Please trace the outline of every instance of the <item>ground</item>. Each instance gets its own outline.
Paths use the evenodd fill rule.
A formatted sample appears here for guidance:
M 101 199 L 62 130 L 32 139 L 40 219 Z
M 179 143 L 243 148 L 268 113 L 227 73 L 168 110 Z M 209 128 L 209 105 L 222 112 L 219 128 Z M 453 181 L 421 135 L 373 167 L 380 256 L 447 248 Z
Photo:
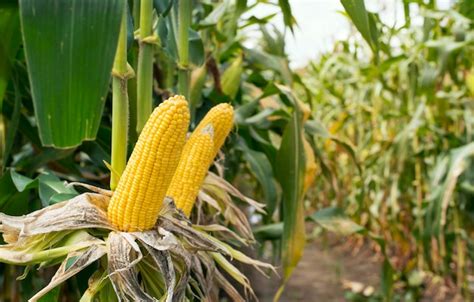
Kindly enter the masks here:
M 303 257 L 294 272 L 281 299 L 282 302 L 317 301 L 344 301 L 345 287 L 351 286 L 356 287 L 362 287 L 363 290 L 370 291 L 378 286 L 380 269 L 380 261 L 371 250 L 366 247 L 359 249 L 353 244 L 345 244 L 340 240 L 317 240 L 307 244 Z M 277 281 L 275 278 L 270 279 L 258 278 L 258 281 L 253 281 L 255 289 L 262 302 L 271 302 Z
M 346 301 L 345 294 L 350 290 L 369 295 L 378 289 L 380 282 L 381 258 L 371 247 L 368 243 L 347 242 L 344 238 L 334 238 L 328 239 L 319 239 L 309 242 L 306 247 L 302 258 L 290 279 L 281 298 L 281 302 L 341 302 Z M 425 284 L 425 290 L 420 302 L 460 302 L 465 301 L 459 295 L 457 289 L 449 286 L 442 279 L 435 281 L 426 279 Z M 277 277 L 265 278 L 258 274 L 250 273 L 250 278 L 254 288 L 261 302 L 272 302 L 279 282 Z

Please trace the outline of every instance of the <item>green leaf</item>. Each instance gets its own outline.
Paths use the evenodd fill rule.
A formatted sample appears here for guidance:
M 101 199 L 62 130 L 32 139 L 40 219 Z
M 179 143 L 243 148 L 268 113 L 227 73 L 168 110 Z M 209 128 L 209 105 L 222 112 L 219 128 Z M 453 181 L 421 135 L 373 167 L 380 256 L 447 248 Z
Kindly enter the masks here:
M 80 149 L 86 153 L 97 168 L 103 166 L 104 161 L 106 162 L 110 162 L 111 160 L 110 155 L 110 151 L 108 152 L 96 141 L 92 141 L 90 142 L 86 142 L 82 145 Z
M 448 164 L 444 161 L 440 160 L 438 164 L 434 169 L 435 173 L 431 184 L 434 189 L 430 193 L 429 199 L 430 201 L 426 214 L 426 223 L 427 227 L 425 235 L 439 236 L 443 231 L 446 226 L 448 217 L 448 210 L 451 205 L 453 199 L 456 192 L 457 185 L 461 176 L 466 170 L 470 168 L 470 163 L 474 157 L 474 142 L 461 147 L 451 150 Z
M 4 169 L 7 165 L 8 159 L 9 159 L 12 148 L 15 138 L 18 134 L 17 132 L 20 121 L 21 113 L 20 111 L 22 106 L 21 101 L 21 97 L 20 93 L 16 79 L 13 79 L 15 95 L 14 100 L 14 106 L 13 110 L 8 127 L 7 132 L 4 148 L 3 159 L 1 159 L 1 165 Z M 0 106 L 1 109 L 1 104 Z M 0 102 L 1 103 L 1 99 Z
M 23 215 L 28 212 L 29 200 L 29 191 L 18 192 L 12 179 L 12 170 L 8 170 L 0 179 L 0 212 L 10 215 Z
M 30 193 L 26 191 L 23 192 L 15 192 L 1 210 L 1 212 L 2 212 L 8 215 L 19 216 L 28 214 L 30 212 L 29 207 L 30 197 L 29 199 Z
M 362 168 L 357 158 L 357 156 L 353 146 L 349 143 L 342 140 L 334 136 L 331 136 L 330 139 L 334 141 L 336 143 L 348 154 L 355 164 L 357 168 L 360 175 L 362 175 Z
M 69 200 L 77 196 L 79 194 L 77 193 L 57 193 L 53 195 L 52 195 L 48 202 L 48 205 L 50 205 L 61 202 L 67 200 Z
M 263 122 L 267 120 L 269 116 L 271 116 L 276 110 L 272 108 L 266 108 L 264 109 L 255 115 L 252 116 L 248 118 L 244 121 L 246 125 L 257 124 Z
M 471 20 L 474 21 L 474 2 L 471 0 L 461 0 L 459 5 L 459 9 L 460 13 L 467 17 Z
M 84 0 L 80 1 L 58 0 L 20 0 L 20 12 L 26 56 L 36 117 L 40 135 L 43 145 L 61 148 L 75 147 L 85 140 L 93 140 L 97 133 L 106 96 L 117 42 L 124 1 L 118 0 Z
M 282 238 L 284 225 L 281 221 L 281 223 L 268 224 L 260 226 L 254 229 L 253 232 L 257 240 L 278 240 Z
M 10 170 L 10 172 L 11 178 L 17 190 L 20 192 L 38 187 L 38 180 L 36 179 L 32 179 L 28 177 L 22 175 L 18 173 L 13 170 Z
M 340 0 L 350 18 L 357 29 L 369 45 L 374 53 L 377 53 L 379 45 L 378 44 L 378 32 L 375 26 L 375 21 L 373 16 L 368 13 L 365 7 L 364 0 Z
M 278 3 L 282 11 L 283 15 L 284 24 L 293 32 L 293 26 L 296 25 L 296 21 L 293 15 L 292 16 L 292 12 L 289 0 L 278 0 Z
M 329 138 L 331 135 L 324 125 L 320 121 L 316 120 L 310 120 L 305 123 L 305 129 L 306 133 L 313 135 L 316 135 L 323 138 Z
M 170 11 L 172 7 L 173 3 L 173 1 L 169 0 L 154 0 L 153 3 L 155 9 L 160 16 L 167 16 Z M 139 2 L 134 2 L 137 3 Z
M 266 202 L 267 207 L 266 208 L 267 215 L 271 217 L 276 207 L 278 198 L 277 190 L 277 186 L 274 178 L 273 177 L 273 170 L 270 162 L 264 153 L 253 150 L 247 147 L 245 143 L 242 140 L 239 144 L 239 149 L 241 149 L 243 153 L 245 159 L 249 165 L 250 170 L 257 179 L 263 191 Z
M 0 111 L 2 108 L 2 103 L 7 86 L 11 69 L 11 65 L 20 45 L 21 41 L 20 23 L 19 21 L 18 6 L 16 1 L 5 1 L 0 4 L 0 35 L 1 39 L 0 48 Z
M 43 207 L 50 205 L 51 200 L 53 203 L 61 201 L 72 198 L 78 194 L 73 188 L 68 186 L 56 176 L 52 174 L 42 174 L 38 177 L 39 185 L 39 194 Z
M 394 278 L 394 274 L 395 274 L 394 270 L 392 266 L 387 258 L 385 258 L 382 266 L 381 283 L 381 289 L 386 301 L 392 301 L 392 297 Z
M 280 148 L 276 157 L 276 176 L 282 188 L 283 206 L 282 220 L 284 221 L 284 225 L 282 241 L 282 257 L 284 278 L 287 280 L 296 266 L 302 256 L 305 243 L 304 212 L 303 203 L 303 191 L 305 167 L 305 158 L 302 133 L 303 129 L 303 121 L 297 105 L 295 107 L 292 118 L 285 128 Z
M 245 53 L 245 57 L 249 62 L 249 64 L 252 64 L 263 70 L 269 69 L 273 70 L 277 72 L 282 76 L 284 85 L 288 85 L 291 84 L 293 77 L 291 70 L 289 67 L 287 59 L 279 56 L 274 55 L 255 49 L 244 48 Z
M 260 100 L 256 99 L 248 103 L 242 105 L 238 107 L 235 111 L 235 120 L 238 125 L 242 125 L 245 124 L 245 120 L 253 114 L 257 109 L 259 105 L 259 101 Z
M 198 32 L 195 31 L 191 29 L 189 29 L 189 58 L 191 63 L 197 66 L 199 66 L 203 65 L 205 57 L 204 51 L 204 47 L 203 42 Z
M 333 207 L 329 207 L 316 212 L 307 218 L 312 220 L 320 225 L 329 231 L 345 236 L 357 233 L 365 232 L 365 228 L 357 224 L 347 217 L 342 209 Z
M 201 27 L 207 27 L 216 25 L 220 20 L 222 20 L 226 13 L 228 9 L 229 2 L 227 1 L 223 1 L 215 6 L 215 7 L 211 13 L 207 15 L 205 19 L 200 22 L 199 25 Z
M 173 59 L 177 62 L 179 61 L 178 49 L 176 44 L 177 34 L 173 28 L 172 16 L 170 15 L 163 20 L 160 24 L 159 33 L 161 39 L 164 43 L 163 47 Z M 199 66 L 203 64 L 205 59 L 204 46 L 203 42 L 198 32 L 197 32 L 189 28 L 188 32 L 189 38 L 188 37 L 189 49 L 189 57 L 190 63 L 194 65 Z
M 4 212 L 3 211 L 3 209 L 5 205 L 9 200 L 16 192 L 15 188 L 15 184 L 13 183 L 11 175 L 10 176 L 11 171 L 7 171 L 0 179 L 0 211 Z

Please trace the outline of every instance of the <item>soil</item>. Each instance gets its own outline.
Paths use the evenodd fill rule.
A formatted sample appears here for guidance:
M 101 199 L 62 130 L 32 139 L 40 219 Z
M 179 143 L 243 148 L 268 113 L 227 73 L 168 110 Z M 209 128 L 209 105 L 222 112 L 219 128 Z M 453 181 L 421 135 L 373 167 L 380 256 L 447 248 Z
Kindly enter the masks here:
M 307 244 L 302 258 L 290 279 L 282 296 L 280 301 L 285 302 L 292 302 L 345 301 L 344 295 L 348 288 L 358 288 L 369 292 L 374 290 L 379 286 L 380 270 L 380 260 L 368 246 L 363 245 L 359 248 L 355 247 L 353 243 L 349 244 L 339 241 L 332 240 L 326 241 L 318 240 Z M 276 291 L 279 282 L 277 278 L 266 279 L 264 278 L 253 276 L 252 284 L 261 302 L 271 302 Z
M 303 257 L 294 271 L 279 302 L 340 302 L 347 301 L 344 296 L 349 292 L 357 292 L 369 296 L 378 290 L 380 285 L 380 278 L 382 258 L 372 249 L 370 244 L 364 243 L 347 242 L 340 238 L 330 238 L 326 240 L 320 239 L 307 243 Z M 434 282 L 427 279 L 425 283 L 425 289 L 419 302 L 460 302 L 465 301 L 456 289 L 441 280 Z M 278 277 L 266 278 L 252 270 L 246 272 L 258 297 L 261 302 L 272 302 L 280 282 Z

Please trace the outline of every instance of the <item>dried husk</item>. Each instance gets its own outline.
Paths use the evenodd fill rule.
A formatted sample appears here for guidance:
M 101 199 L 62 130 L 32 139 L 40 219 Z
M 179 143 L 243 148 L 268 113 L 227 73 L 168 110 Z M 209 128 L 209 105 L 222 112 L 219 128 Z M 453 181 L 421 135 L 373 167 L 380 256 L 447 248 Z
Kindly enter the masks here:
M 62 263 L 49 284 L 29 300 L 37 301 L 49 291 L 100 258 L 106 258 L 106 267 L 100 267 L 98 272 L 91 277 L 89 290 L 85 292 L 82 301 L 93 301 L 107 282 L 111 282 L 119 301 L 183 301 L 189 295 L 208 301 L 217 301 L 217 290 L 220 286 L 234 301 L 246 301 L 255 296 L 248 280 L 226 257 L 251 265 L 257 268 L 274 269 L 271 265 L 254 260 L 213 236 L 213 232 L 229 234 L 237 242 L 246 243 L 253 238 L 247 221 L 241 216 L 237 219 L 239 234 L 233 232 L 223 226 L 213 225 L 193 226 L 190 222 L 176 207 L 170 198 L 165 199 L 165 204 L 155 227 L 149 231 L 127 233 L 116 230 L 107 220 L 107 207 L 110 197 L 109 191 L 89 187 L 97 193 L 84 193 L 70 200 L 59 203 L 20 217 L 9 216 L 0 213 L 0 231 L 9 244 L 0 246 L 0 261 L 20 265 L 38 264 L 45 266 L 57 263 Z M 240 197 L 229 184 L 219 181 L 219 176 L 210 176 L 209 185 L 214 193 L 225 188 L 225 193 Z M 226 271 L 243 286 L 245 293 L 244 297 L 224 278 L 219 269 Z M 148 283 L 157 282 L 153 291 L 143 284 L 145 279 Z M 230 197 L 225 201 L 232 204 Z M 245 238 L 241 238 L 241 233 L 246 234 Z

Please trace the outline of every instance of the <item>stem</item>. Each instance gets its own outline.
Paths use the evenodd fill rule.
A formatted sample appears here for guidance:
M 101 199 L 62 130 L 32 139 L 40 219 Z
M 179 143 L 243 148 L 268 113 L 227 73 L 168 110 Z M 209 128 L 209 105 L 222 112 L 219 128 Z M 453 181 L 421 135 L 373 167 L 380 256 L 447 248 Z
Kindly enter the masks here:
M 137 127 L 137 81 L 130 81 L 128 84 L 129 113 L 129 133 L 128 135 L 129 145 L 132 146 L 135 144 L 138 138 Z M 134 70 L 137 70 L 138 58 L 139 47 L 137 43 L 133 43 L 131 48 L 128 52 L 128 61 Z M 134 24 L 133 33 L 139 29 L 140 9 L 140 0 L 134 0 L 133 3 L 133 16 Z
M 469 295 L 469 291 L 466 280 L 465 275 L 466 260 L 465 259 L 466 255 L 465 248 L 465 243 L 461 236 L 462 236 L 461 232 L 462 228 L 460 215 L 458 207 L 454 209 L 454 224 L 456 237 L 455 238 L 457 255 L 456 264 L 457 269 L 456 276 L 456 282 L 461 294 Z
M 189 73 L 189 30 L 191 23 L 192 11 L 191 0 L 179 0 L 179 7 L 178 16 L 179 20 L 178 37 L 179 68 L 178 77 L 178 92 L 187 98 L 189 97 L 189 84 L 190 80 Z
M 114 62 L 113 73 L 113 94 L 112 117 L 112 151 L 111 166 L 112 166 L 110 187 L 113 191 L 117 185 L 121 175 L 125 168 L 127 157 L 127 142 L 128 120 L 129 116 L 128 109 L 127 78 L 128 73 L 127 66 L 127 30 L 126 9 L 124 9 L 116 54 Z
M 424 232 L 423 217 L 422 213 L 423 207 L 423 188 L 422 165 L 422 161 L 420 158 L 416 158 L 415 165 L 415 177 L 416 199 L 416 207 L 417 211 L 416 224 L 419 233 L 418 246 L 419 250 L 418 257 L 418 267 L 421 271 L 424 266 L 424 247 L 422 237 Z M 417 152 L 419 147 L 419 143 L 418 136 L 415 136 L 413 142 L 413 149 Z
M 3 171 L 5 167 L 3 163 L 6 162 L 5 153 L 5 126 L 3 116 L 3 115 L 0 111 L 0 176 L 4 175 L 3 174 Z
M 152 33 L 153 9 L 153 0 L 141 0 L 140 5 L 140 18 L 139 41 L 138 75 L 137 76 L 137 132 L 139 133 L 143 128 L 152 111 L 152 95 L 153 73 L 153 46 L 150 42 L 145 40 L 147 38 L 151 39 Z
M 189 99 L 189 74 L 188 70 L 180 69 L 178 72 L 178 93 L 182 95 L 187 99 Z
M 90 302 L 94 301 L 94 298 L 99 291 L 105 286 L 107 282 L 109 282 L 107 278 L 107 273 L 104 271 L 101 275 L 94 279 L 82 296 L 79 302 Z

